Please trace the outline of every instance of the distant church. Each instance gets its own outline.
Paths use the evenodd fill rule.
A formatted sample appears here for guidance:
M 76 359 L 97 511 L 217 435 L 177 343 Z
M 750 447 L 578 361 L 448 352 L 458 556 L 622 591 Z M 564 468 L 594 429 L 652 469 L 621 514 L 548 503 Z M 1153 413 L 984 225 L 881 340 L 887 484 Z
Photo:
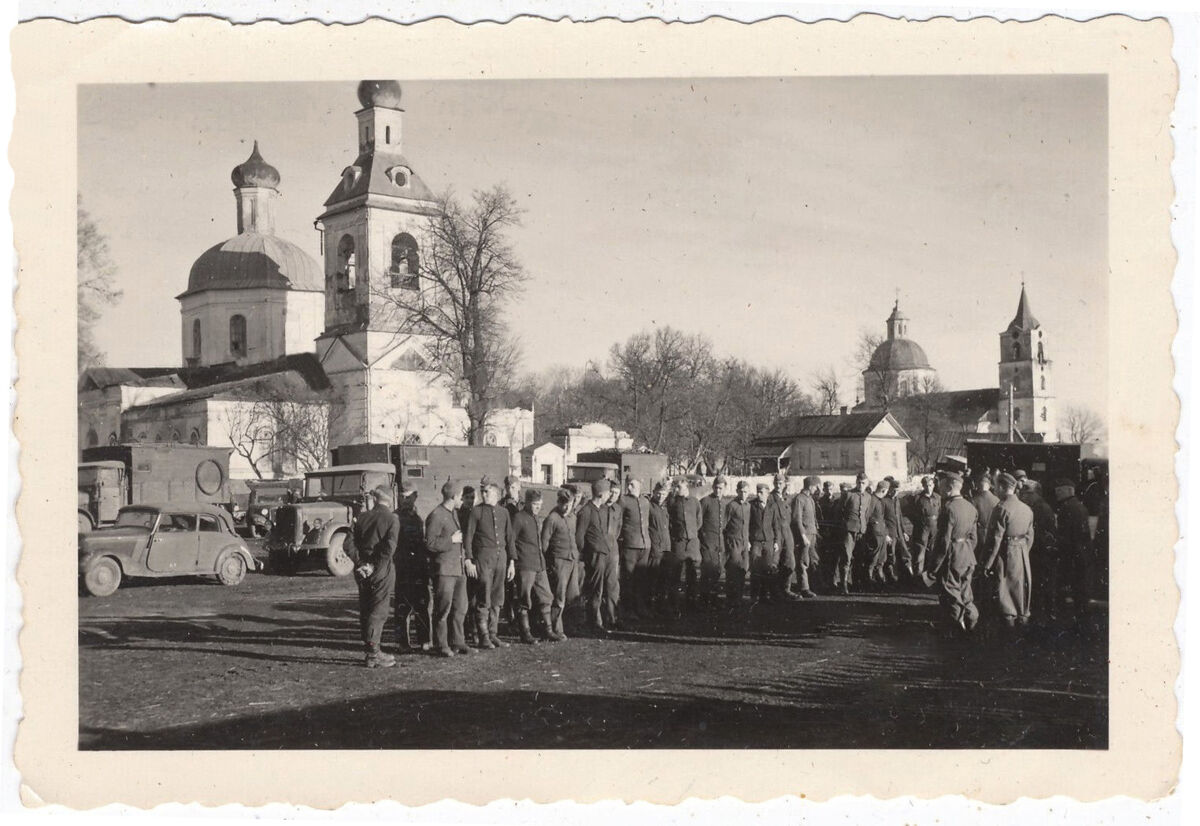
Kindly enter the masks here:
M 279 195 L 280 172 L 263 158 L 256 141 L 250 157 L 232 170 L 238 234 L 204 252 L 193 264 L 180 303 L 182 368 L 94 368 L 84 371 L 79 382 L 79 447 L 134 442 L 183 442 L 221 446 L 243 443 L 265 401 L 281 399 L 326 410 L 329 446 L 367 442 L 464 444 L 467 419 L 458 388 L 424 361 L 427 340 L 400 332 L 404 325 L 388 311 L 388 291 L 421 289 L 420 258 L 428 220 L 438 211 L 434 197 L 402 155 L 401 87 L 394 81 L 363 81 L 358 88 L 357 157 L 345 170 L 316 221 L 322 232 L 323 263 L 275 233 L 275 205 Z M 533 411 L 505 407 L 491 412 L 485 437 L 487 444 L 510 447 L 513 472 L 520 469 L 520 452 L 533 438 Z M 254 460 L 255 445 L 232 456 L 231 476 L 236 479 L 293 475 L 301 471 L 268 444 L 258 447 L 263 461 Z
M 926 447 L 929 454 L 960 449 L 964 438 L 1008 437 L 1011 419 L 1013 437 L 1020 441 L 1059 442 L 1056 401 L 1052 391 L 1051 361 L 1047 357 L 1047 340 L 1044 329 L 1032 313 L 1026 290 L 1022 284 L 1016 315 L 999 336 L 998 386 L 990 388 L 930 392 L 937 374 L 920 345 L 907 337 L 908 318 L 903 314 L 897 301 L 887 321 L 887 338 L 878 346 L 862 373 L 863 400 L 854 411 L 888 409 L 915 440 L 923 430 L 931 443 Z

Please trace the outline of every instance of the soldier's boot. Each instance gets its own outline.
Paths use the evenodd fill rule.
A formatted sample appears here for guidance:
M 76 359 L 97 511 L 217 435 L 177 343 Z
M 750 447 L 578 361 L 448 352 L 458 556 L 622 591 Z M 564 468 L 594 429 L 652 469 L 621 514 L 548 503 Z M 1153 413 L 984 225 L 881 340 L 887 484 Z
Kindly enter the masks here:
M 548 626 L 550 639 L 557 641 L 561 641 L 567 639 L 563 629 L 563 622 L 562 618 L 563 612 L 561 608 L 552 608 L 548 614 L 549 622 Z
M 555 642 L 564 640 L 566 638 L 556 627 L 556 621 L 552 616 L 552 609 L 548 608 L 543 608 L 541 613 L 543 625 L 545 630 L 545 639 Z
M 491 641 L 489 636 L 486 613 L 482 612 L 477 612 L 476 619 L 476 631 L 477 647 L 484 650 L 497 648 Z
M 498 635 L 498 629 L 500 614 L 500 609 L 494 607 L 489 610 L 487 630 L 487 637 L 494 647 L 499 648 L 508 648 L 510 644 L 500 639 Z
M 385 668 L 394 667 L 397 663 L 396 658 L 389 654 L 380 651 L 366 653 L 365 664 L 366 668 Z
M 397 642 L 398 648 L 401 653 L 408 653 L 414 651 L 418 647 L 414 645 L 413 625 L 414 621 L 413 613 L 410 610 L 408 613 L 401 616 L 397 624 Z
M 524 644 L 536 644 L 538 641 L 532 634 L 530 626 L 528 610 L 522 608 L 517 610 L 517 620 L 520 642 Z

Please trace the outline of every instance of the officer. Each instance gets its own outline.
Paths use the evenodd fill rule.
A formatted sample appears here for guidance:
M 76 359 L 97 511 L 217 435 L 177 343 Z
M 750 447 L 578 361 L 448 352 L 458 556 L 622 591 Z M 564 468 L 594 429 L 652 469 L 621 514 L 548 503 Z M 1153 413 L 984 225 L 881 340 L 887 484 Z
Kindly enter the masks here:
M 925 572 L 925 555 L 934 538 L 941 506 L 941 498 L 935 490 L 935 479 L 931 476 L 925 476 L 921 479 L 922 491 L 916 498 L 915 506 L 914 545 L 914 556 L 913 563 L 915 572 L 919 574 Z
M 899 495 L 899 482 L 891 477 L 887 477 L 888 489 L 882 501 L 884 522 L 889 548 L 889 561 L 885 573 L 892 582 L 899 582 L 902 572 L 907 579 L 912 577 L 913 572 L 908 533 L 905 528 L 901 499 Z
M 541 524 L 541 543 L 549 562 L 549 579 L 552 595 L 549 638 L 554 641 L 566 640 L 563 617 L 568 608 L 578 597 L 578 580 L 576 574 L 578 563 L 578 552 L 575 540 L 574 513 L 575 492 L 569 488 L 559 488 L 556 506 Z
M 978 535 L 980 539 L 979 550 L 983 549 L 983 540 L 986 536 L 986 532 L 993 511 L 999 499 L 992 491 L 992 480 L 990 475 L 985 472 L 975 475 L 974 494 L 971 500 L 979 515 L 979 521 Z
M 821 481 L 818 476 L 804 477 L 802 490 L 794 498 L 792 508 L 793 513 L 792 526 L 796 544 L 796 569 L 798 581 L 799 595 L 803 598 L 812 598 L 816 596 L 810 586 L 810 576 L 814 576 L 819 566 L 817 506 L 816 498 L 821 488 Z
M 612 509 L 608 507 L 610 484 L 605 478 L 592 482 L 592 499 L 578 511 L 576 526 L 576 543 L 586 570 L 585 592 L 587 596 L 590 622 L 593 632 L 603 638 L 617 622 L 617 608 L 620 595 L 618 552 L 612 541 L 609 523 L 612 517 Z
M 773 533 L 779 546 L 779 555 L 774 586 L 776 595 L 781 599 L 794 601 L 802 598 L 790 590 L 796 567 L 794 538 L 792 532 L 792 503 L 788 493 L 789 478 L 786 473 L 780 471 L 772 478 L 772 490 L 767 500 L 773 525 Z
M 947 626 L 951 630 L 967 632 L 974 630 L 980 614 L 974 603 L 972 579 L 977 562 L 975 552 L 977 542 L 978 512 L 972 504 L 962 497 L 963 477 L 959 471 L 947 471 L 942 474 L 943 503 L 940 511 L 934 541 L 928 552 L 927 569 L 922 576 L 927 585 L 937 584 Z
M 648 572 L 651 542 L 649 521 L 650 509 L 649 499 L 641 494 L 641 482 L 631 475 L 626 480 L 625 493 L 619 499 L 620 530 L 618 540 L 620 554 L 623 603 L 621 611 L 624 618 L 633 619 L 649 613 Z
M 1057 546 L 1057 520 L 1053 509 L 1043 496 L 1040 481 L 1026 478 L 1019 495 L 1021 499 L 1033 511 L 1035 538 L 1030 550 L 1031 577 L 1039 585 L 1033 595 L 1033 612 L 1044 618 L 1051 619 L 1057 614 L 1055 604 L 1061 590 L 1059 576 L 1061 561 Z
M 852 569 L 855 563 L 856 552 L 862 554 L 872 514 L 877 505 L 877 500 L 867 489 L 867 477 L 864 471 L 856 475 L 855 489 L 847 491 L 843 498 L 841 516 L 843 535 L 843 543 L 834 582 L 835 588 L 840 587 L 843 594 L 849 594 L 853 578 Z
M 357 565 L 354 571 L 358 588 L 360 628 L 366 653 L 365 664 L 368 668 L 385 668 L 394 666 L 397 662 L 393 656 L 382 651 L 380 646 L 386 620 L 390 612 L 395 582 L 395 571 L 393 559 L 398 541 L 399 525 L 395 514 L 391 512 L 391 492 L 382 486 L 367 493 L 369 509 L 361 513 L 354 521 L 350 536 Z
M 666 505 L 667 485 L 662 482 L 657 482 L 650 499 L 649 524 L 649 531 L 651 547 L 648 563 L 648 587 L 651 606 L 661 613 L 666 612 L 668 608 L 663 565 L 664 558 L 671 552 L 671 546 L 669 514 Z
M 402 483 L 399 506 L 395 512 L 399 523 L 399 540 L 395 557 L 396 573 L 395 611 L 396 631 L 399 649 L 404 652 L 421 650 L 428 651 L 433 647 L 431 637 L 432 582 L 430 575 L 423 523 L 415 508 L 418 492 L 412 482 Z
M 725 520 L 725 505 L 723 498 L 727 485 L 725 476 L 717 476 L 714 480 L 711 493 L 700 499 L 700 525 L 698 533 L 700 560 L 700 572 L 699 599 L 702 606 L 715 607 L 717 590 L 725 554 L 723 535 Z
M 514 543 L 511 561 L 516 565 L 516 615 L 520 640 L 524 645 L 538 642 L 531 631 L 530 614 L 535 609 L 541 618 L 541 626 L 547 638 L 557 642 L 559 638 L 553 633 L 551 618 L 552 598 L 538 519 L 543 505 L 543 498 L 540 491 L 530 488 L 525 495 L 525 505 L 513 518 Z
M 432 638 L 434 654 L 449 658 L 457 654 L 471 654 L 475 651 L 467 646 L 464 634 L 464 622 L 468 608 L 467 589 L 467 578 L 474 578 L 476 574 L 474 563 L 465 557 L 462 544 L 463 537 L 458 517 L 462 499 L 460 488 L 448 480 L 441 488 L 442 503 L 430 512 L 424 524 L 425 543 L 429 553 L 432 582 Z
M 875 501 L 869 511 L 867 534 L 867 545 L 869 553 L 868 578 L 870 582 L 880 586 L 885 585 L 888 579 L 887 572 L 891 566 L 890 561 L 892 550 L 886 523 L 886 498 L 890 490 L 890 483 L 884 479 L 876 484 L 874 493 Z
M 742 603 L 746 577 L 749 567 L 749 539 L 750 505 L 748 495 L 749 483 L 742 479 L 736 486 L 736 496 L 725 508 L 726 513 L 723 534 L 725 557 L 726 602 L 728 610 L 733 610 Z
M 684 595 L 687 609 L 694 609 L 698 600 L 699 567 L 702 561 L 699 544 L 699 528 L 701 520 L 701 507 L 699 501 L 690 495 L 690 488 L 686 480 L 680 479 L 677 483 L 676 493 L 668 508 L 671 539 L 671 552 L 664 561 L 670 595 L 671 608 L 674 614 L 679 615 L 679 594 L 680 572 L 682 571 L 685 584 Z
M 1026 625 L 1030 617 L 1032 584 L 1029 560 L 1029 552 L 1034 539 L 1034 518 L 1032 510 L 1017 495 L 1018 482 L 1012 474 L 1001 473 L 998 478 L 998 491 L 1000 500 L 994 508 L 989 525 L 986 543 L 987 553 L 984 562 L 985 575 L 997 577 L 996 587 L 1000 613 L 1006 626 Z
M 1054 483 L 1057 505 L 1057 548 L 1060 562 L 1061 578 L 1070 592 L 1076 621 L 1083 617 L 1089 606 L 1088 579 L 1092 556 L 1092 542 L 1088 509 L 1076 495 L 1074 481 L 1062 477 Z
M 483 501 L 472 508 L 465 537 L 466 550 L 478 570 L 475 586 L 475 622 L 478 647 L 485 650 L 509 646 L 498 637 L 499 616 L 505 600 L 505 583 L 515 578 L 515 539 L 507 510 L 498 504 L 500 494 L 497 485 L 488 483 L 481 490 Z

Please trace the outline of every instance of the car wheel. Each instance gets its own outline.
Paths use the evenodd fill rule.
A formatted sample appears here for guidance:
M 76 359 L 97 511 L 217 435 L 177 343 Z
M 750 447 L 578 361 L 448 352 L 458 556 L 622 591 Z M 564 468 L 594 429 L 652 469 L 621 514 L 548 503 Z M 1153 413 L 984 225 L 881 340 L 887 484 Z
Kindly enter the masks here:
M 102 597 L 111 595 L 118 589 L 122 578 L 121 570 L 116 561 L 108 557 L 102 557 L 94 562 L 87 570 L 84 576 L 84 587 L 87 593 L 93 596 Z
M 326 567 L 330 574 L 338 577 L 347 576 L 353 571 L 354 563 L 345 550 L 345 543 L 347 535 L 344 531 L 334 534 L 330 541 L 330 545 L 326 552 Z
M 222 558 L 217 570 L 217 576 L 222 585 L 235 586 L 241 583 L 246 575 L 247 567 L 244 559 L 238 553 L 232 552 Z
M 82 513 L 78 513 L 78 533 L 87 533 L 92 531 L 92 524 L 90 518 L 86 515 Z

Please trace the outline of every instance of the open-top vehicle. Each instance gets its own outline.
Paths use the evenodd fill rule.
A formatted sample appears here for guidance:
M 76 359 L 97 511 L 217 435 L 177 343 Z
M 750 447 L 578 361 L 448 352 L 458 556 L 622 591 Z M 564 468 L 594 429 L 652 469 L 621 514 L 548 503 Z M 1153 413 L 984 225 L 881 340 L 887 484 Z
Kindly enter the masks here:
M 238 585 L 248 572 L 260 568 L 244 541 L 235 533 L 231 515 L 222 507 L 193 503 L 128 505 L 120 510 L 112 527 L 79 534 L 79 573 L 82 590 L 94 596 L 108 596 L 115 592 L 125 577 L 170 577 L 192 575 L 212 575 L 225 585 Z

